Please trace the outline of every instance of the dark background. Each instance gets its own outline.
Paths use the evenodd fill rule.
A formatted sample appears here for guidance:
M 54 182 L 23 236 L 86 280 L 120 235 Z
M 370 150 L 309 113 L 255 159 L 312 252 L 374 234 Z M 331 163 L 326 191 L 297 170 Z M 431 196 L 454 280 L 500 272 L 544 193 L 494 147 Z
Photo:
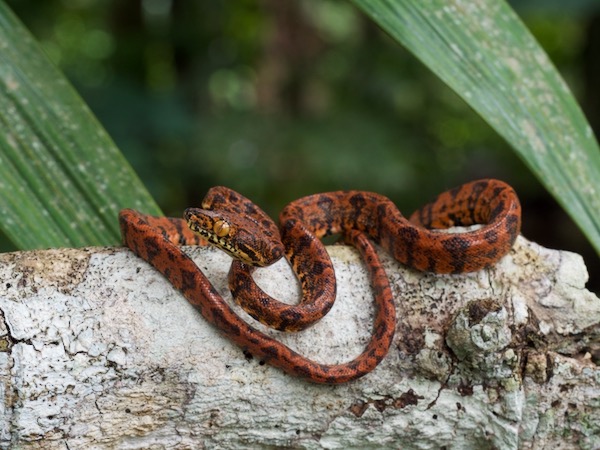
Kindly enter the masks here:
M 166 214 L 178 216 L 185 207 L 198 204 L 209 186 L 223 184 L 242 192 L 267 210 L 274 218 L 285 203 L 305 194 L 338 189 L 362 189 L 380 192 L 395 201 L 405 215 L 447 188 L 481 177 L 495 177 L 511 183 L 520 195 L 524 210 L 523 235 L 547 247 L 574 251 L 584 255 L 591 277 L 589 287 L 600 293 L 600 261 L 589 243 L 503 140 L 460 99 L 405 50 L 389 38 L 347 0 L 200 0 L 191 2 L 162 0 L 125 1 L 109 0 L 9 0 L 9 4 L 42 45 L 51 59 L 62 69 L 114 139 Z M 519 1 L 514 6 L 575 93 L 596 134 L 600 128 L 600 4 L 595 1 Z

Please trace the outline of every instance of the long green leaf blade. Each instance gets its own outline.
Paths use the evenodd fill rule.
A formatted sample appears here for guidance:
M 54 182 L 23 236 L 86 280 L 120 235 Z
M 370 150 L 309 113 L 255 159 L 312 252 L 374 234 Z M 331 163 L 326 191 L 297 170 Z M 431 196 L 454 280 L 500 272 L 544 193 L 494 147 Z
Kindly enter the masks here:
M 119 242 L 118 211 L 124 207 L 132 207 L 153 214 L 161 214 L 159 209 L 115 145 L 65 78 L 47 59 L 28 32 L 4 3 L 0 1 L 0 225 L 8 237 L 21 249 L 64 246 L 113 245 Z
M 503 0 L 352 0 L 389 34 L 416 56 L 478 112 L 489 124 L 511 144 L 547 188 L 576 222 L 600 254 L 600 152 L 592 131 L 570 91 L 546 55 L 514 12 Z

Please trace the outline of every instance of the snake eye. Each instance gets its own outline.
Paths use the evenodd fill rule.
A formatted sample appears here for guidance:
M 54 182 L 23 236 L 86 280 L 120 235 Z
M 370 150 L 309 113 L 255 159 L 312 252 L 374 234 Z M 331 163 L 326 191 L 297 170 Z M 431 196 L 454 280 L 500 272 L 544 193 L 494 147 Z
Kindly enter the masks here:
M 213 232 L 219 237 L 224 237 L 228 235 L 230 231 L 230 227 L 229 223 L 224 220 L 221 219 L 216 221 L 213 226 Z

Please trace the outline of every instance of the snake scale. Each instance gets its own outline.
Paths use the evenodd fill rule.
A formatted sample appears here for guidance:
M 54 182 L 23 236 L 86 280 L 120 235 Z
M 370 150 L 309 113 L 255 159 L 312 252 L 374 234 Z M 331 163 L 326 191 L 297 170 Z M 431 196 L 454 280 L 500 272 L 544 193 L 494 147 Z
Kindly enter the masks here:
M 379 244 L 399 262 L 419 271 L 455 274 L 479 270 L 492 265 L 509 251 L 520 231 L 521 209 L 515 190 L 502 181 L 486 179 L 468 183 L 443 193 L 406 219 L 389 199 L 378 194 L 362 191 L 340 191 L 311 195 L 291 202 L 281 211 L 279 228 L 260 208 L 241 195 L 223 186 L 210 189 L 200 208 L 188 208 L 184 214 L 185 220 L 148 216 L 131 209 L 122 210 L 119 216 L 123 243 L 162 273 L 206 319 L 239 346 L 256 357 L 291 374 L 317 383 L 336 384 L 354 380 L 372 371 L 386 355 L 391 345 L 396 327 L 396 318 L 392 290 L 373 243 Z M 375 299 L 376 311 L 373 333 L 364 351 L 352 361 L 334 365 L 321 364 L 304 357 L 275 339 L 248 324 L 234 312 L 196 265 L 181 249 L 181 245 L 202 244 L 206 239 L 235 257 L 228 278 L 233 296 L 251 316 L 279 330 L 296 331 L 306 328 L 327 313 L 335 301 L 336 287 L 333 266 L 320 238 L 338 233 L 359 251 L 366 264 Z M 302 296 L 299 305 L 288 305 L 270 297 L 254 283 L 251 274 L 254 267 L 270 265 L 285 254 L 301 284 Z M 457 233 L 440 232 L 435 229 L 482 224 L 480 228 Z

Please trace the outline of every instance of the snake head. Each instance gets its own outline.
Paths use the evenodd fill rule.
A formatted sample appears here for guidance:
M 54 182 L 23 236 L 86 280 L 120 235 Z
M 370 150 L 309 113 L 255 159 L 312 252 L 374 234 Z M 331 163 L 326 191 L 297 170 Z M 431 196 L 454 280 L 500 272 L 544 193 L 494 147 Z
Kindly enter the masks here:
M 187 208 L 184 213 L 184 217 L 190 229 L 203 237 L 210 243 L 225 251 L 233 257 L 247 264 L 254 266 L 266 266 L 272 264 L 282 257 L 284 253 L 284 249 L 278 235 L 274 238 L 269 231 L 262 229 L 261 222 L 241 214 L 229 211 L 211 210 L 196 208 Z

